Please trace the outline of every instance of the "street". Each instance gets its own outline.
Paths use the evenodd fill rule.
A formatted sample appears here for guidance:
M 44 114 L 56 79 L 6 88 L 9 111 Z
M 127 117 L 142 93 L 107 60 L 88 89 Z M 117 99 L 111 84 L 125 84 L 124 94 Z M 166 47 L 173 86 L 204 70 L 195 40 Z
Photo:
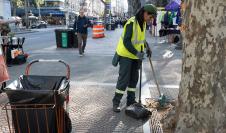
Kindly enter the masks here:
M 71 67 L 70 107 L 70 117 L 72 121 L 73 132 L 104 132 L 102 133 L 111 132 L 148 132 L 144 125 L 145 121 L 136 120 L 125 115 L 124 111 L 118 114 L 117 114 L 112 111 L 112 100 L 118 75 L 118 67 L 113 67 L 111 64 L 112 60 L 118 40 L 122 33 L 122 29 L 117 29 L 114 31 L 106 31 L 105 33 L 106 37 L 101 39 L 92 39 L 91 29 L 88 37 L 88 41 L 84 57 L 78 57 L 78 49 L 57 49 L 56 46 L 54 28 L 48 28 L 44 30 L 43 29 L 33 33 L 24 34 L 20 34 L 17 36 L 26 37 L 26 40 L 24 46 L 24 51 L 29 54 L 28 62 L 35 59 L 61 59 L 67 62 Z M 150 34 L 147 34 L 147 41 L 149 42 L 153 52 L 152 58 L 157 77 L 164 94 L 170 98 L 176 98 L 178 94 L 179 84 L 181 76 L 181 51 L 177 50 L 174 50 L 174 56 L 169 59 L 163 59 L 162 56 L 165 50 L 171 47 L 168 43 L 160 44 L 159 42 L 164 38 L 151 38 Z M 148 59 L 144 59 L 143 65 L 144 63 L 142 87 L 142 97 L 143 103 L 145 98 L 154 97 L 158 96 L 155 84 L 153 78 Z M 31 70 L 31 74 L 46 75 L 65 75 L 65 68 L 59 64 L 40 63 L 33 66 Z M 16 79 L 25 72 L 26 63 L 24 65 L 9 67 L 11 79 L 8 83 Z M 0 123 L 0 131 L 7 131 L 6 123 Z M 125 98 L 123 98 L 122 106 L 125 107 Z M 0 115 L 0 119 L 3 119 L 4 116 Z

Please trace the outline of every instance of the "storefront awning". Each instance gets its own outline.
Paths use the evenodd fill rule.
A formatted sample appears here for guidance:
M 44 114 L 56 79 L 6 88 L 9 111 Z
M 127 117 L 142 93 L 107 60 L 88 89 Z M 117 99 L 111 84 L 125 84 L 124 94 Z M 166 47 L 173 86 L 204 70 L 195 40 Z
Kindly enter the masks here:
M 41 9 L 40 12 L 41 16 L 55 16 L 64 17 L 65 14 L 66 13 L 60 10 L 55 10 L 43 9 L 45 10 Z M 17 9 L 17 16 L 24 16 L 25 14 L 25 13 L 24 9 Z M 32 12 L 33 15 L 34 13 L 34 16 L 39 16 L 39 10 L 37 9 L 31 9 L 33 10 L 28 10 Z

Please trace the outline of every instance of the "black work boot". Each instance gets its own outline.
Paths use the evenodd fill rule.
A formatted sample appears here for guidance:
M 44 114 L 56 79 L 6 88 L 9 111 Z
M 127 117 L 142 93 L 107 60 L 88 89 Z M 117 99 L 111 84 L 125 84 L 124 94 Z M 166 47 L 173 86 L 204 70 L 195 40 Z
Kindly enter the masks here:
M 135 101 L 130 102 L 132 101 L 128 102 L 127 101 L 127 106 L 134 105 L 132 104 L 138 103 L 138 102 L 134 100 Z
M 114 106 L 113 104 L 113 111 L 117 113 L 119 113 L 121 110 L 120 106 L 115 104 Z
M 137 103 L 135 99 L 136 99 L 135 94 L 135 92 L 133 92 L 127 91 L 127 106 L 129 106 L 133 104 Z
M 119 104 L 120 106 L 120 101 L 123 95 L 124 94 L 121 94 L 115 93 L 115 95 L 112 101 L 113 103 L 113 111 L 116 112 L 120 112 L 121 110 Z

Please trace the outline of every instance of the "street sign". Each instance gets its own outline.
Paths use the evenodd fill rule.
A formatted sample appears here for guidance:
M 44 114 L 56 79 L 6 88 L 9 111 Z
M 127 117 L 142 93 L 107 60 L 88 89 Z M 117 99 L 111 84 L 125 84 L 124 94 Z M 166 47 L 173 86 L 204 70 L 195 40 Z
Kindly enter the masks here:
M 111 0 L 105 0 L 105 3 L 111 3 Z
M 0 46 L 0 83 L 2 83 L 8 80 L 9 80 L 9 76 L 6 64 L 5 63 L 5 62 L 2 49 Z
M 111 10 L 111 0 L 105 0 L 106 4 L 106 8 L 107 14 L 110 14 Z
M 106 8 L 108 9 L 111 9 L 111 4 L 106 4 Z

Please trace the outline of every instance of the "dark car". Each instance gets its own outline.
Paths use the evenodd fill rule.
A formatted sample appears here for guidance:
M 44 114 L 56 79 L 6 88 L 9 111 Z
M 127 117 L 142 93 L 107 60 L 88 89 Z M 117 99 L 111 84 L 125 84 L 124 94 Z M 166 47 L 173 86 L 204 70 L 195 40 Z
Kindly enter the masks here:
M 31 25 L 31 28 L 47 28 L 47 23 L 44 21 L 40 21 L 36 23 Z
M 74 28 L 74 23 L 69 23 L 69 27 L 68 25 L 69 28 Z

